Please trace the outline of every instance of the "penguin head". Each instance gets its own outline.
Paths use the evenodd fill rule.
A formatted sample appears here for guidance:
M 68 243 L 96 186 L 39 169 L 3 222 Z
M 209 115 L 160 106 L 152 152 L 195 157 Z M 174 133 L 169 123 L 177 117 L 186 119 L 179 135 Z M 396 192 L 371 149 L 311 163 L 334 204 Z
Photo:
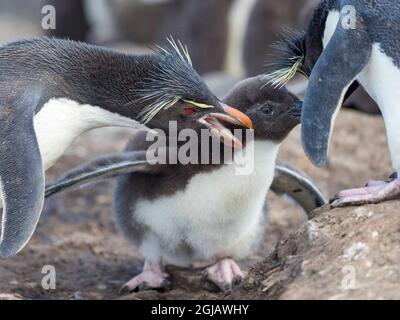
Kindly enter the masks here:
M 277 41 L 271 45 L 274 51 L 271 57 L 271 61 L 268 65 L 267 73 L 271 77 L 270 84 L 279 87 L 283 86 L 298 73 L 303 75 L 308 79 L 315 65 L 323 51 L 323 43 L 322 39 L 324 34 L 325 22 L 331 10 L 340 10 L 340 1 L 336 0 L 322 0 L 314 10 L 306 31 L 299 31 L 288 29 L 284 30 Z
M 231 126 L 252 129 L 253 125 L 252 121 L 246 114 L 239 110 L 217 100 L 215 100 L 214 105 L 208 105 L 189 100 L 181 99 L 174 104 L 174 106 L 156 115 L 152 120 L 153 125 L 165 132 L 169 131 L 169 125 L 173 120 L 178 132 L 184 129 L 191 129 L 199 132 L 203 129 L 210 129 L 214 135 L 215 135 L 228 146 L 240 148 L 241 144 L 231 132 L 227 128 Z
M 168 40 L 170 46 L 166 48 L 158 47 L 155 57 L 152 61 L 152 70 L 147 78 L 140 83 L 140 88 L 135 89 L 137 103 L 144 106 L 138 120 L 152 128 L 168 131 L 170 122 L 174 120 L 178 131 L 189 128 L 198 131 L 205 128 L 209 128 L 222 138 L 222 131 L 226 131 L 224 124 L 227 124 L 252 128 L 251 120 L 242 112 L 219 101 L 194 69 L 186 46 L 170 38 Z M 227 144 L 236 142 L 232 135 L 223 139 Z
M 238 109 L 249 117 L 253 124 L 255 138 L 280 142 L 290 133 L 290 131 L 300 123 L 302 106 L 302 102 L 293 94 L 288 91 L 285 87 L 277 89 L 272 85 L 267 82 L 265 75 L 262 75 L 244 80 L 236 85 L 230 92 L 225 100 L 226 103 L 234 105 Z
M 312 68 L 311 55 L 306 54 L 307 44 L 307 36 L 305 32 L 300 32 L 289 30 L 285 30 L 281 35 L 279 40 L 278 40 L 271 45 L 274 51 L 271 57 L 271 61 L 267 66 L 267 74 L 270 79 L 268 83 L 275 87 L 279 88 L 284 86 L 297 74 L 301 74 L 308 78 L 311 73 Z

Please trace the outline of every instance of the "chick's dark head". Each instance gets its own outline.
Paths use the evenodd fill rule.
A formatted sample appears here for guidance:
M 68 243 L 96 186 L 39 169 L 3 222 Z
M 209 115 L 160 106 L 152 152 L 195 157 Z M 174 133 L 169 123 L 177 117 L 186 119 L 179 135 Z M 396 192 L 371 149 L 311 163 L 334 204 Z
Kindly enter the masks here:
M 251 120 L 253 124 L 255 138 L 270 140 L 277 142 L 281 142 L 290 132 L 295 127 L 300 123 L 302 102 L 295 95 L 291 93 L 284 87 L 278 89 L 269 84 L 265 76 L 263 75 L 244 80 L 236 85 L 229 93 L 224 101 L 228 104 L 233 105 L 239 110 L 247 115 Z

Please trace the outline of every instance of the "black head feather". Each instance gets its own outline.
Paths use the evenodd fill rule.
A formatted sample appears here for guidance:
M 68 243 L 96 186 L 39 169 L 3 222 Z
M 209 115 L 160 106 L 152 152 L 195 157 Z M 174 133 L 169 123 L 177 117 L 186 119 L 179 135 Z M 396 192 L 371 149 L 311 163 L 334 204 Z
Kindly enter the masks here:
M 302 32 L 286 29 L 281 35 L 279 40 L 273 43 L 272 48 L 276 51 L 272 54 L 271 61 L 267 66 L 267 74 L 271 79 L 268 83 L 276 87 L 282 87 L 298 73 L 308 76 L 303 68 L 306 52 L 306 34 L 303 30 Z
M 140 88 L 135 88 L 135 95 L 137 98 L 134 103 L 148 104 L 139 115 L 139 120 L 145 123 L 149 122 L 160 111 L 170 108 L 180 100 L 191 100 L 203 105 L 205 108 L 216 104 L 217 99 L 194 69 L 186 46 L 182 45 L 180 41 L 176 42 L 172 37 L 168 39 L 169 44 L 168 48 L 159 46 L 154 50 L 157 57 L 155 61 L 153 59 L 153 66 L 147 77 L 139 84 Z

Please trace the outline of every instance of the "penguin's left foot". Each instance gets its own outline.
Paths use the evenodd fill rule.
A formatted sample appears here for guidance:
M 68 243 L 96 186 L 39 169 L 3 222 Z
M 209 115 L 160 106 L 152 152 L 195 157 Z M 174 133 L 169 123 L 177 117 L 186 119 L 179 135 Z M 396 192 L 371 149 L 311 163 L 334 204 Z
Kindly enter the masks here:
M 205 279 L 215 284 L 221 291 L 225 292 L 230 290 L 234 287 L 240 285 L 242 281 L 244 276 L 240 268 L 233 259 L 223 259 L 218 262 L 214 265 L 208 268 L 204 272 L 204 279 Z
M 135 291 L 139 291 L 157 289 L 165 289 L 169 287 L 170 283 L 168 280 L 168 274 L 162 271 L 162 266 L 158 263 L 151 264 L 146 262 L 142 272 L 138 275 L 133 278 L 124 285 L 122 287 L 119 292 L 121 295 Z
M 386 201 L 395 199 L 400 198 L 400 178 L 398 178 L 396 173 L 396 175 L 392 175 L 392 181 L 387 182 L 383 181 L 371 181 L 367 183 L 366 187 L 346 190 L 339 192 L 331 201 L 331 205 L 335 208 L 349 206 L 354 206 L 368 204 L 373 204 L 380 203 Z

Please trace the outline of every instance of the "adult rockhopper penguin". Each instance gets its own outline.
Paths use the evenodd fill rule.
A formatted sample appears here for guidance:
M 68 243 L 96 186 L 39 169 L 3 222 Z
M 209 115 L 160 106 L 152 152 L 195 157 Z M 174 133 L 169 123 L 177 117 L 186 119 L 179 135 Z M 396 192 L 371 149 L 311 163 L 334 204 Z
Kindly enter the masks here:
M 248 118 L 238 112 L 233 113 L 238 119 L 228 115 L 233 109 L 221 104 L 210 91 L 192 67 L 186 47 L 170 39 L 170 47 L 158 49 L 152 55 L 134 55 L 76 42 L 44 38 L 40 38 L 6 44 L 0 47 L 0 175 L 3 203 L 2 228 L 0 242 L 0 258 L 12 257 L 22 249 L 32 235 L 41 213 L 44 195 L 44 173 L 63 153 L 73 139 L 89 129 L 108 126 L 144 127 L 166 129 L 170 120 L 176 120 L 178 128 L 211 126 L 221 120 L 236 123 L 247 122 Z M 229 138 L 225 137 L 225 141 L 229 143 Z
M 181 164 L 147 165 L 144 157 L 149 146 L 142 137 L 136 136 L 132 139 L 125 152 L 103 157 L 68 173 L 59 181 L 48 187 L 49 193 L 87 181 L 93 181 L 105 176 L 110 172 L 121 173 L 129 167 L 132 173 L 118 176 L 114 192 L 113 211 L 118 228 L 124 236 L 141 250 L 146 260 L 142 273 L 128 282 L 124 287 L 127 291 L 144 288 L 159 288 L 168 284 L 167 275 L 163 270 L 163 263 L 187 266 L 198 260 L 215 264 L 205 270 L 205 277 L 223 290 L 227 290 L 242 279 L 243 275 L 240 269 L 233 259 L 243 258 L 251 254 L 259 244 L 265 229 L 265 198 L 274 178 L 275 162 L 280 144 L 290 131 L 300 122 L 301 102 L 285 89 L 275 90 L 267 84 L 263 75 L 240 82 L 223 101 L 234 104 L 251 119 L 254 126 L 254 141 L 243 139 L 246 164 L 253 163 L 253 169 L 245 174 L 237 174 L 241 166 L 237 161 L 208 164 Z M 283 170 L 281 174 L 297 181 L 297 186 L 288 192 L 295 195 L 304 192 L 313 194 L 314 207 L 324 203 L 323 196 L 307 179 L 294 172 L 288 173 Z M 282 178 L 277 184 L 279 191 L 287 191 L 285 183 Z M 234 161 L 238 155 L 239 150 L 234 153 Z M 241 128 L 230 125 L 229 129 Z M 164 152 L 170 155 L 170 150 Z
M 398 88 L 400 80 L 400 3 L 396 0 L 381 0 L 377 1 L 361 0 L 323 0 L 315 12 L 306 33 L 288 36 L 279 45 L 283 59 L 278 59 L 275 63 L 276 70 L 271 74 L 275 79 L 271 82 L 277 85 L 284 83 L 298 71 L 310 76 L 310 80 L 305 96 L 302 114 L 302 139 L 305 152 L 315 165 L 322 166 L 327 160 L 328 148 L 335 117 L 344 99 L 360 84 L 378 104 L 385 122 L 393 168 L 396 173 L 400 171 L 400 109 L 398 105 L 400 94 Z M 373 203 L 400 197 L 400 179 L 395 173 L 388 181 L 370 181 L 365 188 L 353 189 L 340 192 L 334 198 L 333 206 L 340 206 Z

